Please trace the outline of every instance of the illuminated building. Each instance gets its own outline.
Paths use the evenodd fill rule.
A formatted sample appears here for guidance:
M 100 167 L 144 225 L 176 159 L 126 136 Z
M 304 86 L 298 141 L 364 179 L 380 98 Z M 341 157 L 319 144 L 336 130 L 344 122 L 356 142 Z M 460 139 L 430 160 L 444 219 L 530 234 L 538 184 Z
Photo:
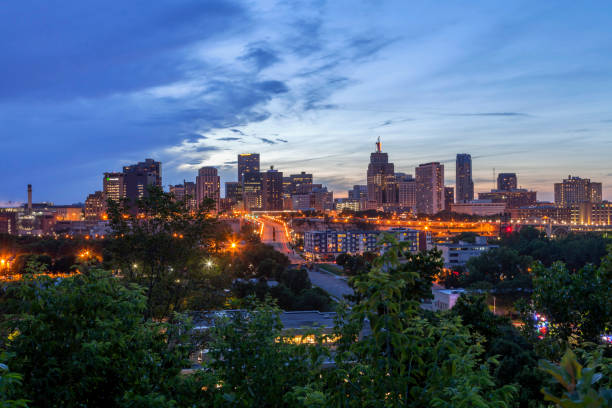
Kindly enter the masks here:
M 354 200 L 360 200 L 363 198 L 367 198 L 368 193 L 368 189 L 367 185 L 355 185 L 354 184 L 353 189 L 348 190 L 348 198 Z
M 554 198 L 556 206 L 567 207 L 585 202 L 598 203 L 602 201 L 602 184 L 598 182 L 591 182 L 590 179 L 583 179 L 579 177 L 572 177 L 571 175 L 566 179 L 564 179 L 562 183 L 554 183 Z
M 511 219 L 517 221 L 539 221 L 544 222 L 571 223 L 572 212 L 570 207 L 560 207 L 550 204 L 544 205 L 535 205 L 508 209 L 511 215 Z
M 415 170 L 416 178 L 416 206 L 418 214 L 425 214 L 432 215 L 444 210 L 445 201 L 444 198 L 444 166 L 437 162 L 433 162 L 419 165 Z
M 415 212 L 416 210 L 416 180 L 410 175 L 405 175 L 397 179 L 398 197 L 398 207 L 405 209 L 410 209 L 410 211 Z
M 169 193 L 173 195 L 176 202 L 181 202 L 185 200 L 185 188 L 184 184 L 179 184 L 175 185 L 170 185 L 169 188 Z
M 368 209 L 379 209 L 397 205 L 396 186 L 396 182 L 394 172 L 394 164 L 388 162 L 388 154 L 382 152 L 380 138 L 376 143 L 376 151 L 371 153 L 367 173 L 368 203 Z
M 217 169 L 213 167 L 203 167 L 198 170 L 198 175 L 196 179 L 196 195 L 197 205 L 199 206 L 203 203 L 205 199 L 212 199 L 214 203 L 213 210 L 217 212 L 219 211 L 220 197 L 220 178 Z
M 351 199 L 345 198 L 341 198 L 339 199 L 335 199 L 334 201 L 334 205 L 335 209 L 337 212 L 341 212 L 345 210 L 352 211 L 356 212 L 360 210 L 360 200 Z
M 195 210 L 197 207 L 196 186 L 195 182 L 189 181 L 184 181 L 185 197 L 186 202 L 187 206 L 190 210 Z
M 290 181 L 289 188 L 289 192 L 292 196 L 292 194 L 296 194 L 301 191 L 303 192 L 302 186 L 307 185 L 313 185 L 313 175 L 305 172 L 301 172 L 300 174 L 294 174 L 290 175 L 289 180 Z
M 490 216 L 499 215 L 505 213 L 506 209 L 506 204 L 502 202 L 503 203 L 495 203 L 488 200 L 474 200 L 467 203 L 461 203 L 451 204 L 450 210 L 455 213 L 462 214 L 482 216 Z
M 264 173 L 262 173 L 262 196 L 263 210 L 268 211 L 278 211 L 283 210 L 283 173 L 276 170 L 272 167 Z
M 517 208 L 535 205 L 537 200 L 537 192 L 524 189 L 516 189 L 512 190 L 492 190 L 488 192 L 478 194 L 479 200 L 488 200 L 494 203 L 505 203 L 507 208 Z
M 481 236 L 475 238 L 475 243 L 471 243 L 460 241 L 456 243 L 440 244 L 436 245 L 437 249 L 441 250 L 445 268 L 450 268 L 464 266 L 471 258 L 476 257 L 489 250 L 494 248 L 498 248 L 498 246 L 488 244 L 486 237 L 479 237 Z
M 242 184 L 246 181 L 259 181 L 260 165 L 260 155 L 257 153 L 248 153 L 244 154 L 239 154 L 238 157 L 237 169 L 238 171 L 238 182 Z
M 239 182 L 226 182 L 225 185 L 225 198 L 229 200 L 234 204 L 241 200 L 241 193 L 240 186 Z
M 17 224 L 17 213 L 18 209 L 12 208 L 0 208 L 0 234 L 8 234 L 15 235 L 18 233 Z
M 84 211 L 83 207 L 72 205 L 57 205 L 49 208 L 54 213 L 56 221 L 80 221 L 84 219 Z
M 599 203 L 581 203 L 571 207 L 571 222 L 582 225 L 612 225 L 612 203 L 606 202 L 601 202 Z
M 102 191 L 97 191 L 94 193 L 89 195 L 85 201 L 84 214 L 86 220 L 99 220 L 103 218 L 106 213 L 106 197 Z
M 308 257 L 316 258 L 323 256 L 336 256 L 343 253 L 352 254 L 362 254 L 365 252 L 377 252 L 384 251 L 384 247 L 381 247 L 378 242 L 379 238 L 382 233 L 390 233 L 394 235 L 399 242 L 409 242 L 409 247 L 410 251 L 415 252 L 427 250 L 431 248 L 432 244 L 431 231 L 422 231 L 406 228 L 392 228 L 386 231 L 375 230 L 373 231 L 338 231 L 334 230 L 318 231 L 306 231 L 304 234 L 304 251 Z
M 103 180 L 103 193 L 106 198 L 118 202 L 126 197 L 124 179 L 124 174 L 120 172 L 105 172 Z
M 145 161 L 132 165 L 123 167 L 123 173 L 126 175 L 147 175 L 148 183 L 146 184 L 152 184 L 156 186 L 162 188 L 161 163 L 156 161 L 152 159 L 145 159 Z
M 334 206 L 333 193 L 328 191 L 327 188 L 320 185 L 315 185 L 310 192 L 302 194 L 296 194 L 291 197 L 292 203 L 292 209 L 298 211 L 314 211 L 323 212 L 332 210 Z M 311 187 L 314 185 L 305 185 Z
M 454 204 L 454 188 L 452 187 L 446 187 L 444 188 L 445 206 L 445 210 L 450 211 L 451 209 L 452 204 Z
M 456 197 L 457 203 L 462 203 L 472 201 L 474 198 L 474 186 L 472 176 L 472 160 L 470 154 L 457 154 L 456 159 Z
M 510 190 L 514 190 L 518 188 L 517 178 L 516 173 L 499 173 L 497 179 L 497 190 L 502 190 L 506 191 Z

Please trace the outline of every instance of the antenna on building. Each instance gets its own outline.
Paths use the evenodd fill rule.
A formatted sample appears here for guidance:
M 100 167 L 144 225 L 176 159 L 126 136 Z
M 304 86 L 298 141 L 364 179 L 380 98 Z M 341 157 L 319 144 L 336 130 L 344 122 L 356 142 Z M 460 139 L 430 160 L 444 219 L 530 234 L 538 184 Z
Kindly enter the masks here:
M 376 149 L 377 153 L 381 153 L 381 146 L 380 137 L 379 135 L 376 143 Z

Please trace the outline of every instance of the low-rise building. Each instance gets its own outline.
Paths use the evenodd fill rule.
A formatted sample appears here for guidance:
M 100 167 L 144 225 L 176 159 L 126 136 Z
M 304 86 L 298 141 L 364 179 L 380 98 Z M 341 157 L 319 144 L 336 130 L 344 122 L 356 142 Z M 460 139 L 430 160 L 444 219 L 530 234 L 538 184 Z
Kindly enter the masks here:
M 457 213 L 462 214 L 482 216 L 490 216 L 499 215 L 505 213 L 506 209 L 506 204 L 502 202 L 503 203 L 496 203 L 489 200 L 475 200 L 465 203 L 451 204 L 451 211 Z
M 476 237 L 475 243 L 470 243 L 462 241 L 455 243 L 438 244 L 437 247 L 442 253 L 445 268 L 450 268 L 464 266 L 472 257 L 476 257 L 493 248 L 498 248 L 498 245 L 492 245 L 487 243 L 486 237 Z

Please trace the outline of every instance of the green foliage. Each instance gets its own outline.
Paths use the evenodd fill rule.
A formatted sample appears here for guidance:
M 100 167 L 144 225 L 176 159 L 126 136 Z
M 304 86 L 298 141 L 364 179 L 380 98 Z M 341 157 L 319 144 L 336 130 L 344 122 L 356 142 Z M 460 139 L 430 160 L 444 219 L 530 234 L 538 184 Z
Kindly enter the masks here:
M 596 343 L 600 341 L 600 336 L 612 327 L 612 293 L 609 286 L 612 281 L 612 255 L 608 255 L 603 261 L 599 267 L 588 265 L 572 273 L 563 263 L 555 263 L 552 267 L 547 268 L 540 264 L 534 266 L 534 290 L 532 296 L 533 310 L 546 316 L 550 324 L 549 335 L 561 342 L 570 342 L 577 344 L 587 341 Z
M 470 259 L 466 265 L 466 273 L 461 275 L 460 281 L 462 286 L 469 286 L 477 282 L 487 282 L 494 286 L 502 286 L 502 283 L 516 281 L 520 281 L 524 289 L 530 287 L 529 268 L 533 261 L 532 257 L 521 255 L 515 250 L 505 247 L 491 249 L 476 257 Z
M 508 407 L 516 388 L 508 385 L 497 387 L 489 371 L 496 361 L 492 358 L 482 364 L 478 360 L 483 351 L 482 345 L 474 340 L 467 329 L 456 319 L 441 318 L 432 322 L 420 316 L 419 304 L 426 295 L 430 296 L 431 280 L 427 282 L 440 262 L 431 253 L 413 257 L 408 253 L 404 244 L 398 244 L 392 237 L 386 236 L 381 243 L 386 245 L 386 253 L 375 260 L 374 267 L 368 274 L 353 278 L 353 284 L 359 295 L 359 301 L 350 311 L 341 309 L 338 321 L 335 359 L 336 367 L 323 375 L 317 390 L 325 394 L 325 398 L 318 398 L 331 406 L 356 407 L 435 406 L 439 407 L 476 406 Z M 413 258 L 401 263 L 405 256 Z
M 540 360 L 540 368 L 545 372 L 551 376 L 554 382 L 562 387 L 562 394 L 559 396 L 549 389 L 541 389 L 546 401 L 554 402 L 558 407 L 567 408 L 595 408 L 612 406 L 612 389 L 608 386 L 600 386 L 601 380 L 605 377 L 591 366 L 583 367 L 578 361 L 575 354 L 569 348 L 563 356 L 559 365 L 557 365 L 545 360 Z M 607 380 L 609 383 L 609 376 Z
M 208 215 L 208 207 L 204 205 L 197 211 L 193 212 L 187 209 L 184 203 L 176 202 L 171 194 L 165 193 L 159 188 L 153 187 L 148 190 L 148 194 L 137 202 L 138 211 L 135 211 L 133 204 L 126 201 L 117 203 L 109 199 L 109 218 L 114 236 L 109 240 L 105 255 L 105 263 L 119 272 L 127 280 L 145 287 L 146 304 L 145 317 L 161 319 L 170 316 L 173 312 L 188 309 L 191 298 L 196 296 L 198 304 L 202 303 L 201 292 L 209 288 L 209 270 L 204 267 L 204 259 L 208 258 L 211 251 L 216 230 L 216 221 Z M 214 301 L 209 307 L 219 306 L 224 302 L 214 297 L 209 298 Z
M 9 358 L 8 354 L 3 352 L 0 356 L 0 408 L 23 408 L 27 407 L 27 401 L 21 398 L 17 398 L 19 388 L 22 382 L 22 376 L 19 374 L 11 371 L 6 363 Z
M 217 407 L 273 407 L 294 406 L 286 404 L 285 398 L 298 400 L 300 396 L 296 394 L 289 394 L 293 388 L 305 384 L 320 374 L 322 360 L 325 354 L 321 343 L 314 345 L 293 344 L 283 332 L 277 309 L 261 303 L 257 308 L 250 312 L 232 314 L 232 318 L 218 319 L 211 333 L 212 341 L 208 346 L 211 359 L 210 366 L 214 375 L 214 381 L 209 376 L 208 381 L 216 383 L 208 388 L 208 402 Z
M 2 346 L 11 353 L 10 365 L 23 375 L 23 391 L 33 406 L 58 407 L 95 406 L 139 406 L 133 401 L 146 399 L 157 400 L 163 397 L 170 401 L 172 387 L 179 383 L 178 372 L 187 362 L 188 342 L 178 334 L 176 325 L 143 322 L 142 317 L 147 302 L 140 288 L 124 286 L 107 272 L 94 270 L 88 275 L 78 275 L 67 279 L 57 280 L 42 276 L 32 276 L 10 289 L 13 293 L 9 308 L 12 314 L 5 327 L 11 334 Z

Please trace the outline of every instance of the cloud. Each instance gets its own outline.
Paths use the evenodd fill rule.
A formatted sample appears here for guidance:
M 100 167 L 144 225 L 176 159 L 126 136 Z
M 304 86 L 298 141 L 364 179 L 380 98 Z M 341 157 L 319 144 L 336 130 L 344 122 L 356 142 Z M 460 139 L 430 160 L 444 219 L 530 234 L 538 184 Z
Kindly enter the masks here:
M 236 137 L 220 137 L 222 138 L 218 138 L 215 140 L 224 141 L 238 141 L 242 140 L 242 138 Z
M 489 116 L 494 117 L 498 116 L 499 117 L 525 117 L 530 116 L 529 114 L 518 112 L 479 112 L 475 113 L 464 113 L 450 114 L 450 116 L 483 116 L 487 117 Z
M 281 81 L 270 80 L 254 84 L 257 88 L 267 93 L 276 94 L 280 94 L 289 92 L 289 89 L 286 84 Z
M 275 144 L 278 143 L 270 139 L 262 137 L 258 137 L 256 138 L 267 144 Z
M 232 132 L 237 133 L 241 135 L 246 136 L 246 134 L 240 130 L 236 129 L 228 129 Z
M 288 143 L 288 140 L 287 140 L 280 138 L 276 138 L 276 141 L 284 143 Z
M 264 42 L 256 42 L 248 45 L 247 52 L 239 59 L 252 63 L 258 71 L 260 71 L 273 65 L 277 63 L 281 60 L 275 51 L 274 51 Z

